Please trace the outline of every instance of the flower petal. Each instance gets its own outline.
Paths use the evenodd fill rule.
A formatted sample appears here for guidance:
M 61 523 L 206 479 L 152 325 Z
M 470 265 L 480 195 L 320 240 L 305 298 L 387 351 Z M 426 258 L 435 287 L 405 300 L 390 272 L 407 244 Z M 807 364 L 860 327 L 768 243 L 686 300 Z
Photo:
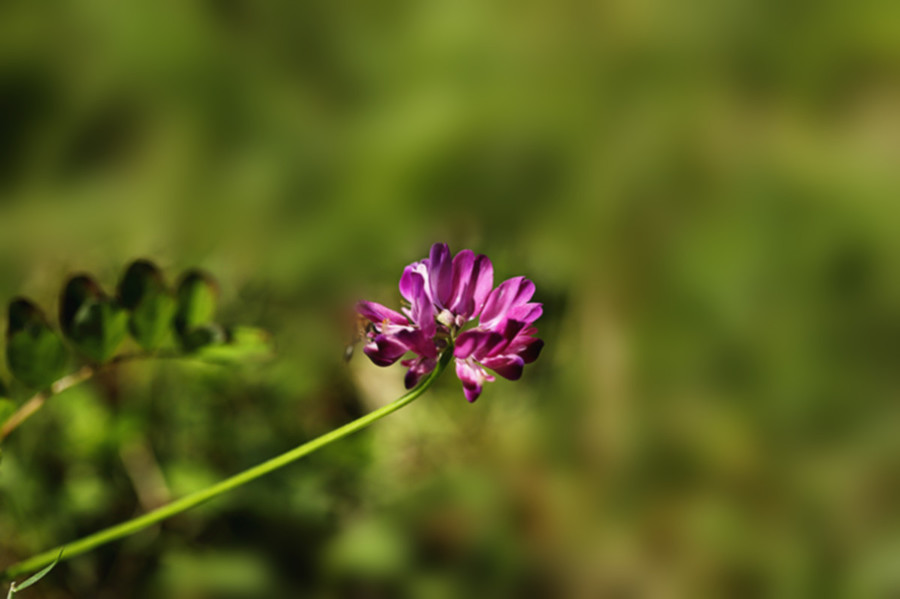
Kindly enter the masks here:
M 473 329 L 462 332 L 457 338 L 454 349 L 454 357 L 464 359 L 473 356 L 477 357 L 485 354 L 487 349 L 498 345 L 506 341 L 501 334 L 494 331 L 486 331 L 478 329 Z
M 480 322 L 483 328 L 493 328 L 504 319 L 511 308 L 526 303 L 533 295 L 535 288 L 534 283 L 520 276 L 506 280 L 490 293 L 485 303 Z
M 377 366 L 389 366 L 394 363 L 408 351 L 408 347 L 394 336 L 388 335 L 377 335 L 370 343 L 366 344 L 363 351 Z
M 471 403 L 475 402 L 481 394 L 482 390 L 482 386 L 469 387 L 464 384 L 463 387 L 464 394 L 467 400 Z
M 403 330 L 398 331 L 393 335 L 397 341 L 405 346 L 407 350 L 412 351 L 421 356 L 432 358 L 436 358 L 438 353 L 438 349 L 433 336 L 425 334 L 422 330 L 410 327 Z
M 516 320 L 508 319 L 503 322 L 503 327 L 500 331 L 502 334 L 503 338 L 511 342 L 516 338 L 525 327 L 526 323 Z
M 532 323 L 538 319 L 542 314 L 542 303 L 525 303 L 511 308 L 507 313 L 507 318 L 519 321 L 528 324 Z
M 453 287 L 451 254 L 447 244 L 437 243 L 432 246 L 430 253 L 428 271 L 428 283 L 430 287 L 432 301 L 441 309 L 446 308 L 451 298 Z
M 473 402 L 481 395 L 483 384 L 486 379 L 484 369 L 465 360 L 456 359 L 456 373 L 463 385 L 464 394 L 469 402 Z
M 473 318 L 478 316 L 481 312 L 484 306 L 486 300 L 493 286 L 493 267 L 491 261 L 484 255 L 482 254 L 477 256 L 473 267 L 472 280 L 470 284 L 474 306 L 471 316 Z
M 521 356 L 514 355 L 505 355 L 487 358 L 481 361 L 482 365 L 494 371 L 498 374 L 509 380 L 517 380 L 521 377 L 525 363 Z
M 405 296 L 411 304 L 408 313 L 412 321 L 421 328 L 422 332 L 432 338 L 436 332 L 436 326 L 434 314 L 434 307 L 425 290 L 425 279 L 420 273 L 411 271 L 404 271 L 405 281 L 401 278 L 401 289 L 405 289 Z
M 448 307 L 454 314 L 468 316 L 474 311 L 474 301 L 472 295 L 473 289 L 470 284 L 475 260 L 474 252 L 465 248 L 452 259 L 452 295 Z
M 520 356 L 527 365 L 534 362 L 539 356 L 545 343 L 540 339 L 535 337 L 522 337 L 521 334 L 516 341 L 508 347 L 507 351 Z
M 413 293 L 412 282 L 415 276 L 421 277 L 423 281 L 429 301 L 431 301 L 430 291 L 428 288 L 428 259 L 416 262 L 405 267 L 399 283 L 399 289 L 401 294 L 408 302 L 413 303 L 416 299 L 416 294 Z
M 376 302 L 363 301 L 359 301 L 356 306 L 357 312 L 364 317 L 376 324 L 380 324 L 386 322 L 399 325 L 409 325 L 408 321 L 403 315 Z
M 404 379 L 405 388 L 409 389 L 413 388 L 423 376 L 431 372 L 436 367 L 436 360 L 429 358 L 419 358 L 402 362 L 409 368 Z

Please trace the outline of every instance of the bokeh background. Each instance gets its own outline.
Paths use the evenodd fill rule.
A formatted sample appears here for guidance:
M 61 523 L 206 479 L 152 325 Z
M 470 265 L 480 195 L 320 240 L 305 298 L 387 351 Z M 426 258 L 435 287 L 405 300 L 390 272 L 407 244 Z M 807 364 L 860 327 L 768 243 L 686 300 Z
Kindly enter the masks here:
M 173 281 L 188 266 L 211 270 L 222 286 L 220 321 L 270 329 L 279 350 L 273 361 L 227 369 L 184 363 L 133 363 L 56 398 L 5 442 L 0 470 L 0 566 L 103 527 L 259 462 L 390 400 L 400 393 L 401 368 L 379 369 L 359 355 L 346 366 L 341 322 L 346 303 L 362 297 L 396 305 L 399 272 L 440 240 L 490 255 L 499 279 L 524 274 L 536 281 L 545 351 L 519 382 L 498 381 L 470 406 L 450 373 L 420 401 L 358 435 L 165 524 L 62 565 L 22 597 L 577 597 L 885 597 L 900 594 L 900 4 L 891 1 L 475 1 L 139 2 L 10 0 L 0 5 L 0 299 L 26 294 L 55 314 L 57 294 L 68 274 L 91 271 L 111 290 L 124 266 L 137 256 L 154 259 Z

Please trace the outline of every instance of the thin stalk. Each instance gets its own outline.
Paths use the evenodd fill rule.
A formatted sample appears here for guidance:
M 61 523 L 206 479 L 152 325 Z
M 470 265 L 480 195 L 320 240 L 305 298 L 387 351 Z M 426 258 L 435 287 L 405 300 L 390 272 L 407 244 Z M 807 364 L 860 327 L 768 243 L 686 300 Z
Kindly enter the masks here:
M 54 561 L 63 552 L 63 561 L 87 552 L 99 546 L 128 536 L 207 501 L 285 466 L 309 454 L 367 426 L 414 401 L 426 391 L 444 370 L 452 357 L 452 347 L 448 347 L 444 352 L 436 368 L 417 386 L 393 402 L 336 429 L 269 460 L 201 490 L 197 491 L 150 512 L 61 546 L 51 549 L 15 564 L 0 573 L 0 580 L 7 580 L 42 567 Z
M 14 430 L 32 415 L 40 409 L 49 398 L 92 377 L 96 372 L 95 367 L 85 366 L 71 374 L 67 375 L 56 381 L 47 389 L 39 392 L 27 401 L 7 419 L 3 422 L 0 428 L 0 442 L 4 439 Z
M 63 377 L 51 384 L 49 388 L 39 391 L 22 405 L 0 425 L 0 443 L 4 439 L 36 412 L 42 408 L 48 399 L 70 388 L 95 376 L 100 370 L 126 362 L 146 359 L 189 358 L 190 356 L 177 354 L 155 353 L 134 353 L 118 355 L 105 365 L 86 365 L 74 372 Z

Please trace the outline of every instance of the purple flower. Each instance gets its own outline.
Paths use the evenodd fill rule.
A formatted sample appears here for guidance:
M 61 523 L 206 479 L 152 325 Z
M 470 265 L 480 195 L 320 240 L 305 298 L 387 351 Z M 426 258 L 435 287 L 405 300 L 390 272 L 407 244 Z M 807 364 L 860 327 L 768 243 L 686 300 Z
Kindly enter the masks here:
M 516 380 L 521 376 L 524 364 L 531 363 L 538 357 L 543 345 L 533 324 L 542 314 L 542 304 L 530 302 L 535 290 L 534 284 L 522 276 L 509 279 L 493 289 L 493 266 L 486 256 L 465 249 L 452 258 L 447 244 L 433 244 L 428 258 L 408 265 L 401 276 L 399 287 L 407 306 L 399 313 L 374 302 L 360 301 L 357 306 L 358 312 L 370 322 L 364 352 L 378 366 L 389 366 L 411 351 L 415 356 L 400 363 L 409 369 L 404 382 L 409 389 L 435 368 L 439 356 L 452 340 L 457 375 L 463 383 L 464 392 L 470 403 L 479 397 L 484 382 L 494 380 L 487 368 L 510 380 Z M 480 320 L 475 327 L 463 330 L 466 325 L 476 319 Z
M 532 362 L 538 357 L 543 346 L 543 341 L 536 337 L 537 329 L 532 325 L 542 314 L 542 304 L 529 302 L 534 292 L 534 284 L 523 277 L 517 277 L 506 281 L 491 292 L 487 299 L 477 328 L 464 331 L 457 337 L 454 349 L 457 375 L 463 384 L 465 395 L 470 402 L 475 401 L 480 394 L 485 381 L 491 382 L 495 379 L 484 368 L 490 369 L 507 379 L 516 380 L 521 377 L 524 365 Z
M 431 249 L 429 258 L 411 264 L 405 268 L 400 281 L 400 292 L 406 300 L 413 304 L 421 297 L 413 293 L 414 286 L 420 278 L 423 282 L 423 291 L 425 296 L 435 309 L 438 321 L 445 326 L 453 326 L 460 327 L 480 313 L 493 284 L 493 267 L 489 259 L 483 255 L 476 256 L 471 250 L 462 250 L 451 260 L 449 247 L 445 244 L 434 244 Z

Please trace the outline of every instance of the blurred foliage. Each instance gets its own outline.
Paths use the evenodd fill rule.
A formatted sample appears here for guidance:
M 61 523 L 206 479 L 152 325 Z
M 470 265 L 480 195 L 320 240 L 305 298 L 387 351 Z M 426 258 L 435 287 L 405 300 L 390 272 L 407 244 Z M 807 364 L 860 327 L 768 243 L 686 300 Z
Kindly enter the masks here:
M 884 596 L 900 593 L 900 405 L 900 6 L 895 2 L 658 1 L 450 2 L 84 2 L 37 3 L 11 0 L 0 6 L 0 298 L 23 294 L 52 307 L 61 281 L 74 272 L 90 271 L 109 289 L 131 256 L 150 256 L 168 273 L 199 264 L 220 279 L 220 318 L 273 330 L 279 357 L 271 363 L 232 369 L 200 364 L 129 364 L 57 397 L 4 443 L 0 472 L 0 565 L 131 516 L 294 446 L 398 395 L 403 374 L 356 359 L 343 366 L 343 308 L 359 296 L 395 304 L 400 271 L 437 240 L 489 254 L 499 278 L 525 274 L 537 283 L 546 351 L 518 383 L 496 382 L 471 406 L 450 375 L 419 402 L 356 437 L 168 523 L 57 567 L 28 597 L 139 597 L 313 596 L 317 597 Z
M 177 304 L 166 284 L 163 274 L 152 262 L 145 260 L 137 260 L 130 265 L 123 275 L 118 288 L 119 301 L 124 308 L 131 311 L 128 324 L 130 333 L 137 343 L 146 351 L 152 351 L 164 343 L 172 327 L 173 319 L 177 311 Z
M 47 387 L 62 375 L 68 364 L 68 353 L 59 335 L 52 330 L 46 317 L 40 309 L 26 299 L 18 298 L 10 302 L 8 309 L 6 344 L 7 365 L 13 376 L 31 387 L 40 388 Z
M 39 406 L 22 405 L 22 417 L 0 418 L 0 442 L 51 396 L 94 375 L 102 367 L 128 360 L 159 358 L 197 359 L 222 364 L 231 364 L 271 357 L 273 349 L 270 333 L 258 328 L 243 326 L 224 326 L 214 321 L 218 286 L 210 274 L 193 269 L 184 274 L 178 287 L 177 300 L 166 285 L 161 272 L 152 262 L 143 259 L 132 262 L 123 274 L 116 297 L 109 297 L 93 277 L 83 274 L 67 279 L 59 299 L 59 328 L 77 352 L 89 365 L 65 380 L 58 380 L 73 361 L 69 351 L 41 309 L 27 299 L 17 298 L 9 303 L 5 346 L 8 368 L 12 376 L 28 388 L 38 391 Z M 125 352 L 118 352 L 129 331 L 134 342 Z M 9 394 L 0 378 L 0 399 Z M 138 345 L 144 352 L 132 351 Z

